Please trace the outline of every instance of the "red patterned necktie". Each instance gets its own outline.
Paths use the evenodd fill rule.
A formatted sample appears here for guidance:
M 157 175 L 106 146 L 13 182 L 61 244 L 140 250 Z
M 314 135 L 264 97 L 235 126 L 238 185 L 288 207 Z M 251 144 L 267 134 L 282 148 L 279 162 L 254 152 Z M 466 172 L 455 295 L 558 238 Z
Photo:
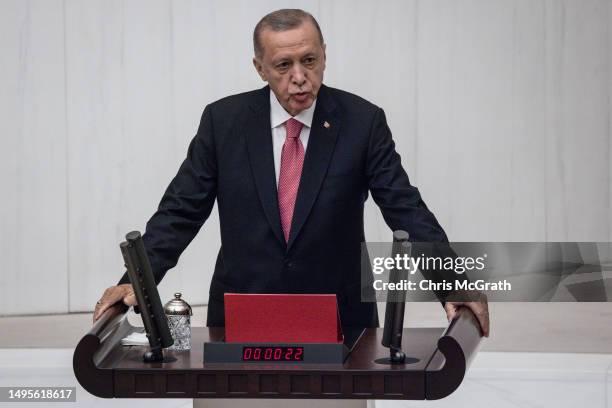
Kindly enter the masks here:
M 303 124 L 295 119 L 291 118 L 285 122 L 286 134 L 286 138 L 282 149 L 280 171 L 278 187 L 278 198 L 281 222 L 285 240 L 288 241 L 298 189 L 304 160 L 304 147 L 299 137 Z

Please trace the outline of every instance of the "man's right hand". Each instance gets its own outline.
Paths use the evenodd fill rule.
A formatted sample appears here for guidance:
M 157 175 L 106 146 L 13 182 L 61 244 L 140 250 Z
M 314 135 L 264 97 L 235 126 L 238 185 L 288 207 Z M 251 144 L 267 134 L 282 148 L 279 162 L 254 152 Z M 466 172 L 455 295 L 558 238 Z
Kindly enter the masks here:
M 93 316 L 93 322 L 95 323 L 106 310 L 116 303 L 121 301 L 128 306 L 134 306 L 138 304 L 131 284 L 120 284 L 122 285 L 113 286 L 106 289 L 100 299 L 96 304 Z

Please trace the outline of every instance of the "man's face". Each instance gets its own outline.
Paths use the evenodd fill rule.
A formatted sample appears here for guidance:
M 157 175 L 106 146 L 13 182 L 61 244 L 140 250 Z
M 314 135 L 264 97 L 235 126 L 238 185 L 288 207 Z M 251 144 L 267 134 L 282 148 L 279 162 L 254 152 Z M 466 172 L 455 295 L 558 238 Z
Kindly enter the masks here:
M 262 79 L 268 83 L 280 103 L 289 114 L 293 116 L 308 108 L 313 104 L 321 85 L 325 68 L 325 45 L 320 43 L 318 32 L 312 22 L 304 21 L 301 25 L 294 29 L 276 32 L 269 29 L 262 30 L 260 34 L 260 42 L 263 48 L 263 56 L 253 58 L 254 65 Z

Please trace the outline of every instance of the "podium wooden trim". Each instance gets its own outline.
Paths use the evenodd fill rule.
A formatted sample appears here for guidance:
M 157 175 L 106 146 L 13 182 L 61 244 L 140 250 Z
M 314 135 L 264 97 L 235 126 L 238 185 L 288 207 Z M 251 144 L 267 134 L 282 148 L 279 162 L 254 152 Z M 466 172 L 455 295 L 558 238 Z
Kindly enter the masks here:
M 166 355 L 174 357 L 176 361 L 168 363 L 142 363 L 143 346 L 121 346 L 120 339 L 141 328 L 131 326 L 126 317 L 127 307 L 117 304 L 106 311 L 77 345 L 73 358 L 73 368 L 80 385 L 93 395 L 104 398 L 257 398 L 306 399 L 313 398 L 421 400 L 439 399 L 449 395 L 459 387 L 471 362 L 478 350 L 482 339 L 478 323 L 472 312 L 465 308 L 446 328 L 415 328 L 403 329 L 403 348 L 407 356 L 419 359 L 417 363 L 393 366 L 378 364 L 373 360 L 388 356 L 388 350 L 381 345 L 382 329 L 368 329 L 344 364 L 316 364 L 302 365 L 286 363 L 203 364 L 203 342 L 222 340 L 224 328 L 192 327 L 192 350 L 182 352 L 165 350 Z

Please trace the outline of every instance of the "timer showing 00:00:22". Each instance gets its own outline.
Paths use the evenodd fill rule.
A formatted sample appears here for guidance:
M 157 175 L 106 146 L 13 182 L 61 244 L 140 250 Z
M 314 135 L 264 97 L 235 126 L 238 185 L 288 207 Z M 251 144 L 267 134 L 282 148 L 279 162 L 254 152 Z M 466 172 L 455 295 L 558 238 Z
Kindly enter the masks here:
M 303 361 L 303 347 L 267 346 L 243 346 L 242 361 Z

